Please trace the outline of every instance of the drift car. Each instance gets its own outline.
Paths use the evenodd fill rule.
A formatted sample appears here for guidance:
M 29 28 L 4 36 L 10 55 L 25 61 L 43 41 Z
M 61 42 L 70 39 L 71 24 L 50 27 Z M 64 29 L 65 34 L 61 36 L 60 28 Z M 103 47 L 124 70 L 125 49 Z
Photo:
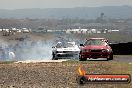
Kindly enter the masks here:
M 76 42 L 67 42 L 65 43 L 59 42 L 55 45 L 57 46 L 51 47 L 53 48 L 52 53 L 52 60 L 55 60 L 65 58 L 75 58 L 75 59 L 79 57 L 79 53 L 80 51 L 79 47 L 74 43 Z
M 80 48 L 81 52 L 80 50 L 79 60 L 82 61 L 86 61 L 88 57 L 89 58 L 95 58 L 93 59 L 100 58 L 107 58 L 107 60 L 113 60 L 113 52 L 111 48 L 108 44 L 108 40 L 107 40 L 104 38 L 90 38 L 89 40 L 88 38 L 84 44 L 80 44 L 81 47 Z

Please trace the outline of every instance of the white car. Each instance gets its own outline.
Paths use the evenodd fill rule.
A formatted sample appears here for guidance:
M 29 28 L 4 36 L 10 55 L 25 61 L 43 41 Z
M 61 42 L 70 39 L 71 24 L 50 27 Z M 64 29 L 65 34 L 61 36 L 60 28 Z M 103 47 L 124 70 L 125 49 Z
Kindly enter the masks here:
M 72 58 L 77 59 L 79 58 L 79 54 L 80 50 L 79 47 L 74 43 L 76 42 L 65 42 L 67 43 L 58 42 L 55 47 L 54 45 L 52 48 L 53 48 L 52 53 L 52 60 L 63 59 L 65 58 L 66 59 Z

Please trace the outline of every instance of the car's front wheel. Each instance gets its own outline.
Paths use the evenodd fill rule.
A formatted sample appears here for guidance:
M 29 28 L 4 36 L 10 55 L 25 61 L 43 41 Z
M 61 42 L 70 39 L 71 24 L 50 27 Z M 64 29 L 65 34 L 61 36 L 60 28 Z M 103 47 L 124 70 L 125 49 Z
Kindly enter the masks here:
M 113 60 L 113 54 L 111 53 L 107 59 L 108 60 Z
M 79 58 L 79 61 L 86 61 L 88 59 L 86 58 Z
M 54 52 L 52 55 L 52 60 L 58 60 L 55 56 Z

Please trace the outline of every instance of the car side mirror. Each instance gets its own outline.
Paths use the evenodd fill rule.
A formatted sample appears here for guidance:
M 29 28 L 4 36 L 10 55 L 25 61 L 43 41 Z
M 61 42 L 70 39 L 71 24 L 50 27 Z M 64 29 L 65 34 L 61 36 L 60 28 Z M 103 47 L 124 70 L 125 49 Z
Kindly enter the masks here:
M 80 44 L 80 46 L 85 46 L 82 44 Z

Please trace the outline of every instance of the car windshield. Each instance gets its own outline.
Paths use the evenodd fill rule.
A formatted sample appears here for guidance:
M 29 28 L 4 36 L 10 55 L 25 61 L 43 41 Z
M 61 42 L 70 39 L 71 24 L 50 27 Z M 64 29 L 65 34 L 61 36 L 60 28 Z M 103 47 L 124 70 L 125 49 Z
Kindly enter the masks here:
M 74 44 L 72 43 L 68 43 L 64 46 L 69 47 L 74 47 Z
M 58 43 L 56 46 L 56 48 L 65 48 L 70 47 L 74 47 L 75 44 L 71 42 L 66 42 L 68 43 Z
M 84 45 L 107 45 L 107 44 L 104 40 L 100 39 L 89 39 L 91 40 L 87 40 Z

